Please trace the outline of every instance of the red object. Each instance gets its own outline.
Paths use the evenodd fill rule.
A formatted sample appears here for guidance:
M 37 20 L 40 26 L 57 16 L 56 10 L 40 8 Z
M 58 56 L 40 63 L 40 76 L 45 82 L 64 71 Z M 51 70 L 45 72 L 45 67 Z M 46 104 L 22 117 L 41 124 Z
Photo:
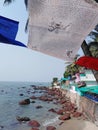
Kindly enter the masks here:
M 96 70 L 98 71 L 98 58 L 87 56 L 82 56 L 84 57 L 80 57 L 75 63 L 76 64 L 80 66 L 81 66 L 85 67 L 89 69 Z

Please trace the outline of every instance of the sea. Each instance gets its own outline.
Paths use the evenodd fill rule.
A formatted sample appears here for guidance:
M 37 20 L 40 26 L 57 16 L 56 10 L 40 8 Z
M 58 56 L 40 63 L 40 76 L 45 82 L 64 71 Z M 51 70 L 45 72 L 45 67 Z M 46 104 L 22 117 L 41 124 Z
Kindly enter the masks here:
M 28 117 L 32 120 L 37 120 L 41 125 L 40 130 L 45 130 L 47 126 L 52 125 L 56 127 L 57 127 L 57 122 L 59 122 L 58 117 L 59 116 L 52 112 L 47 111 L 52 108 L 58 109 L 59 107 L 60 109 L 60 106 L 52 103 L 53 102 L 44 102 L 40 100 L 35 100 L 35 103 L 31 103 L 28 105 L 22 105 L 24 106 L 19 105 L 19 103 L 20 101 L 31 97 L 32 95 L 39 96 L 44 93 L 37 91 L 34 93 L 33 93 L 34 91 L 32 85 L 41 86 L 51 87 L 51 83 L 41 82 L 0 82 L 0 130 L 30 130 L 31 128 L 28 124 L 28 122 L 22 122 L 20 123 L 16 118 L 17 116 L 24 117 Z M 43 106 L 42 108 L 38 109 L 36 109 L 36 105 L 37 106 L 39 105 Z M 22 94 L 23 94 L 23 96 L 19 96 Z

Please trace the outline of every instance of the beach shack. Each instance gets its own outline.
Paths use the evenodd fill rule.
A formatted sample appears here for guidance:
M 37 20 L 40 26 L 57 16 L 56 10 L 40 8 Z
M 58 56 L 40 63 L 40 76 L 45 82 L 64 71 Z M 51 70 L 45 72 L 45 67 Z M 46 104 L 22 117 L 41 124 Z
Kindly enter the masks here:
M 81 87 L 79 87 L 77 83 L 74 83 L 70 84 L 70 89 L 68 90 L 66 95 L 70 98 L 72 103 L 75 103 L 79 111 L 83 112 L 86 117 L 97 125 L 98 125 L 98 83 L 95 78 L 91 70 L 85 70 L 85 74 L 80 74 L 80 79 L 81 81 L 86 83 L 85 86 Z
M 98 82 L 96 82 L 96 80 L 91 70 L 87 70 L 86 73 L 86 75 L 85 76 L 81 76 L 81 80 L 84 80 L 86 83 L 86 87 L 79 88 L 79 90 L 81 93 L 80 101 L 79 105 L 80 103 L 79 107 L 85 114 L 88 118 L 89 119 L 98 125 Z

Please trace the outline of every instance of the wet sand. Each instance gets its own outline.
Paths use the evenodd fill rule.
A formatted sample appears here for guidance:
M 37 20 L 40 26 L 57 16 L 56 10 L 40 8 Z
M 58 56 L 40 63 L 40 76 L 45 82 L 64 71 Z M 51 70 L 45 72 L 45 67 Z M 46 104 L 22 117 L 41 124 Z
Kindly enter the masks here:
M 93 123 L 89 121 L 84 120 L 72 119 L 70 120 L 68 120 L 64 122 L 61 126 L 56 129 L 57 130 L 98 130 L 98 127 Z

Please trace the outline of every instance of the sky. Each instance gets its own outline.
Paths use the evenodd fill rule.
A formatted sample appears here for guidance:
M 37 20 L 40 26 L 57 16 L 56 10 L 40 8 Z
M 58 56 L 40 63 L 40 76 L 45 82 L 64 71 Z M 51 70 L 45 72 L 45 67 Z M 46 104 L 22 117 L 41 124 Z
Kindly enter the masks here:
M 62 77 L 66 66 L 65 61 L 49 56 L 43 54 L 29 49 L 27 48 L 11 45 L 3 44 L 1 42 L 0 47 L 0 81 L 20 81 L 45 82 L 52 82 L 52 80 L 55 76 L 56 77 L 59 79 Z M 3 0 L 1 1 L 0 2 L 0 15 L 14 20 L 17 21 L 19 21 L 19 27 L 16 39 L 17 40 L 27 45 L 28 39 L 28 33 L 25 33 L 25 25 L 28 17 L 28 13 L 26 9 L 24 4 L 24 0 L 17 0 L 11 4 L 9 5 L 4 6 L 3 3 L 4 0 Z M 82 50 L 78 51 L 82 54 Z

